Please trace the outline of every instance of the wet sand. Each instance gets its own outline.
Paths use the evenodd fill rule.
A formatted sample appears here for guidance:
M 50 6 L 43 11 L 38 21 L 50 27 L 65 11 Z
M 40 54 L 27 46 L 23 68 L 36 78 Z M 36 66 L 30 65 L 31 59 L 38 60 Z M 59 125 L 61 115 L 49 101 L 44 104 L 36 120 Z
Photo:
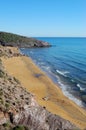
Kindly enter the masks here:
M 17 56 L 19 57 L 6 58 L 2 58 L 3 63 L 5 67 L 9 74 L 10 74 L 18 79 L 21 83 L 27 90 L 28 91 L 35 95 L 35 96 L 37 100 L 40 105 L 46 107 L 47 110 L 66 119 L 70 121 L 80 128 L 81 129 L 82 129 L 86 128 L 86 111 L 77 105 L 72 101 L 70 100 L 65 96 L 63 94 L 60 88 L 52 82 L 52 80 L 46 76 L 46 74 L 39 69 L 33 62 L 29 57 L 23 56 Z

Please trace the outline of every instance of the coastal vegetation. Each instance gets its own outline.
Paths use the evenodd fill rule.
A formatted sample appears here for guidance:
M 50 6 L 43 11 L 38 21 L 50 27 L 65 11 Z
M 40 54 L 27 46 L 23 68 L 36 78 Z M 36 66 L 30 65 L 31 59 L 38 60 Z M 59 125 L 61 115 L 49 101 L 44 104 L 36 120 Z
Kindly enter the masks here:
M 38 40 L 34 38 L 24 37 L 26 36 L 21 36 L 16 34 L 4 32 L 0 32 L 0 44 L 4 46 L 14 46 L 24 48 L 39 47 L 49 47 L 50 46 L 49 43 Z

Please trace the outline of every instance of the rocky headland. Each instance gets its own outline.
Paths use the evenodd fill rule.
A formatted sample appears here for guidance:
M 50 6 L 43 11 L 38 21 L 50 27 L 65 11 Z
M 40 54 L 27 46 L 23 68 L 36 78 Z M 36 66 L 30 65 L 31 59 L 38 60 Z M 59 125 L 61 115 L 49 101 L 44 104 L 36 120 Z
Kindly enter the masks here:
M 17 47 L 22 48 L 31 48 L 35 47 L 33 48 L 40 47 L 50 47 L 51 45 L 49 43 L 38 40 L 34 38 L 31 38 L 23 36 L 18 35 L 11 33 L 4 32 L 0 32 L 0 45 L 5 46 Z

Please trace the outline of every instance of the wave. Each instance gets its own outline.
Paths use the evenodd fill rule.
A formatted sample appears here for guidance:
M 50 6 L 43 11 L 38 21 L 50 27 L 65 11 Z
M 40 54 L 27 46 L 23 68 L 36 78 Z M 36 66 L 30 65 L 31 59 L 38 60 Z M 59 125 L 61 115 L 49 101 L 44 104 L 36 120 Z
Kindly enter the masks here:
M 50 67 L 48 66 L 43 66 L 41 67 L 47 69 L 45 70 L 50 70 Z
M 64 95 L 74 102 L 81 107 L 86 107 L 86 104 L 84 103 L 79 99 L 74 96 L 68 91 L 67 90 L 67 86 L 63 84 L 62 83 L 60 80 L 60 78 L 58 83 L 62 90 Z
M 64 64 L 72 68 L 81 72 L 86 73 L 86 70 L 79 67 L 78 67 L 70 62 L 70 64 L 66 62 L 63 62 Z
M 62 79 L 62 81 L 61 82 L 61 78 L 57 75 L 56 74 L 51 72 L 53 76 L 57 78 L 57 83 L 62 90 L 63 94 L 71 100 L 81 107 L 86 107 L 86 105 L 82 100 L 77 97 L 72 94 L 74 93 L 71 94 L 71 85 L 67 84 L 64 84 Z M 73 79 L 69 80 L 72 81 L 74 83 L 75 83 L 76 86 L 80 88 L 79 89 L 84 91 L 85 89 L 86 88 L 82 88 L 79 83 L 78 83 Z M 70 73 L 68 71 L 64 71 L 64 72 L 57 70 L 57 72 L 58 72 L 63 76 L 68 73 Z M 70 89 L 68 89 L 69 87 Z M 51 78 L 52 78 L 52 77 L 51 76 Z
M 33 53 L 35 52 L 31 51 L 28 53 L 35 54 Z
M 63 71 L 57 70 L 55 71 L 61 75 L 66 77 L 66 74 L 71 73 L 67 71 Z
M 45 65 L 45 63 L 43 62 L 38 62 L 39 65 Z
M 54 56 L 54 60 L 55 58 L 59 63 L 60 61 L 60 65 L 61 64 L 67 65 L 64 67 L 70 67 L 75 69 L 81 72 L 86 73 L 86 68 L 85 70 L 86 66 L 86 63 L 84 62 L 78 61 L 80 60 L 77 61 L 76 59 L 74 60 L 75 59 L 71 60 L 71 57 L 65 60 L 64 61 L 65 58 L 60 59 L 62 58 L 60 57 L 58 57 Z M 67 58 L 67 57 L 66 56 L 66 58 Z M 66 60 L 67 60 L 67 61 L 66 62 Z M 76 61 L 75 62 L 75 60 L 76 60 Z
M 86 89 L 86 88 L 82 88 L 80 84 L 77 84 L 77 87 L 79 87 L 81 91 L 85 91 Z
M 69 60 L 70 58 L 72 62 L 78 65 L 80 65 L 86 67 L 86 63 L 85 63 L 79 60 L 81 59 L 76 60 L 78 59 L 77 58 L 67 55 L 68 58 L 69 56 Z

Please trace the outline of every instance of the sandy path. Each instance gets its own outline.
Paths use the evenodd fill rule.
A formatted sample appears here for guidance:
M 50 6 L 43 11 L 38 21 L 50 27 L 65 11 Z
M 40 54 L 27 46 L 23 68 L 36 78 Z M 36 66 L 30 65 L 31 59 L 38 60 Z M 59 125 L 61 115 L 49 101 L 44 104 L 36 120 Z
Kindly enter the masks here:
M 59 115 L 64 118 L 70 121 L 82 129 L 86 128 L 86 111 L 85 111 L 70 100 L 66 97 L 64 96 L 62 92 L 48 77 L 34 64 L 30 58 L 23 56 L 19 57 L 16 57 L 4 59 L 3 57 L 2 61 L 3 59 L 3 63 L 6 69 L 9 73 L 10 74 L 14 76 L 18 79 L 19 79 L 21 83 L 27 90 L 35 95 L 38 101 L 41 106 L 45 106 L 47 110 L 48 110 L 53 113 Z

